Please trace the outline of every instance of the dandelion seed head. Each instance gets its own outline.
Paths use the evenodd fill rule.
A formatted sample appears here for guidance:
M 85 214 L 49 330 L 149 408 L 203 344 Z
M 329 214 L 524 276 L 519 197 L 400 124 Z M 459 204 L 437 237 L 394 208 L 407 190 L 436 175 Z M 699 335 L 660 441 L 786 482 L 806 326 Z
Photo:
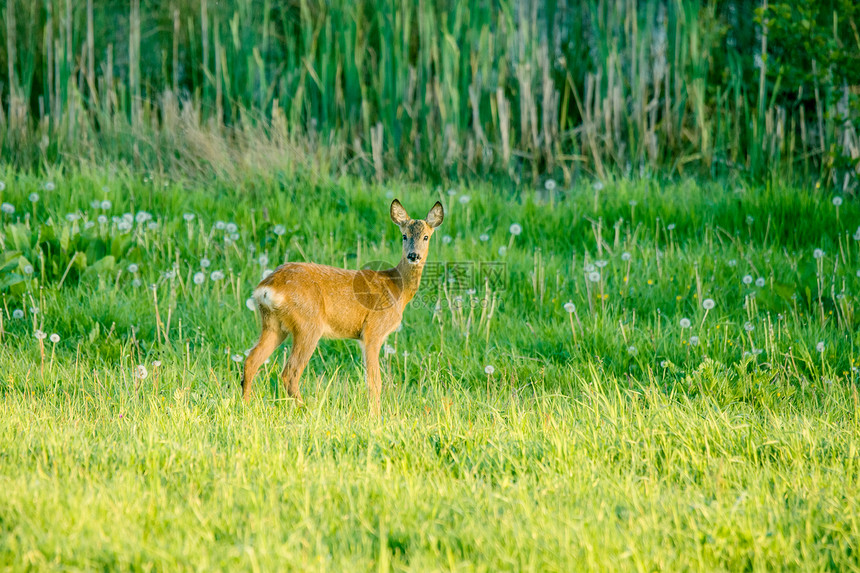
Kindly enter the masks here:
M 690 345 L 693 346 L 697 346 L 699 343 L 699 337 L 697 336 L 691 336 L 689 340 Z
M 215 225 L 215 229 L 218 230 L 225 230 L 226 228 L 226 223 L 223 221 L 218 220 L 220 221 L 216 221 Z
M 667 229 L 670 231 L 674 230 L 676 227 L 677 226 L 673 223 L 669 223 L 671 224 L 667 225 Z
M 624 251 L 621 255 L 621 259 L 626 262 L 626 261 L 630 261 L 632 257 L 631 253 Z
M 481 242 L 488 242 L 490 237 L 489 236 L 488 234 L 484 233 L 485 234 L 481 234 L 479 238 Z
M 636 355 L 637 354 L 637 350 L 635 346 L 631 345 L 632 346 L 628 346 L 627 350 L 628 354 L 632 355 Z
M 383 348 L 383 351 L 385 355 L 391 355 L 396 354 L 396 349 L 392 346 L 389 344 L 385 344 Z
M 737 260 L 735 259 L 730 259 L 727 264 L 728 264 L 729 267 L 735 267 L 737 264 Z
M 607 266 L 608 262 L 609 261 L 603 260 L 598 260 L 594 262 L 595 266 L 599 268 L 603 268 Z
M 511 234 L 515 236 L 519 236 L 520 235 L 522 231 L 522 227 L 518 223 L 514 223 L 510 226 L 509 230 Z
M 505 256 L 507 252 L 507 247 L 503 245 L 499 247 L 498 252 L 499 256 Z
M 200 261 L 200 266 L 203 268 L 207 268 L 211 265 L 211 261 L 207 258 L 203 257 Z
M 715 302 L 712 298 L 707 298 L 703 300 L 702 305 L 705 310 L 709 310 L 714 308 L 715 306 Z
M 238 227 L 236 223 L 230 222 L 225 227 L 225 228 L 227 232 L 232 234 L 237 232 L 238 231 Z
M 127 268 L 128 272 L 134 274 L 138 272 L 140 267 L 136 264 L 132 263 Z
M 819 248 L 815 248 L 813 252 L 813 256 L 815 259 L 819 259 L 823 258 L 825 254 L 823 250 Z
M 459 202 L 464 205 L 469 203 L 470 201 L 470 196 L 468 195 L 463 195 L 459 198 Z
M 193 277 L 193 281 L 195 284 L 200 285 L 204 283 L 206 279 L 206 275 L 202 272 L 196 272 Z
M 570 314 L 574 313 L 576 309 L 576 307 L 574 303 L 571 302 L 573 301 L 568 301 L 568 302 L 564 304 L 564 310 Z
M 44 189 L 48 191 L 52 191 L 56 188 L 55 184 L 51 181 L 49 181 L 44 184 Z
M 556 189 L 557 185 L 556 181 L 553 179 L 547 179 L 544 184 L 545 189 L 548 191 L 552 191 Z
M 191 222 L 195 219 L 195 215 L 196 214 L 188 212 L 190 213 L 185 213 L 183 214 L 183 218 L 186 222 L 190 223 Z
M 834 196 L 832 200 L 832 204 L 836 207 L 838 207 L 842 205 L 843 201 L 842 197 L 838 196 Z
M 274 227 L 273 232 L 278 236 L 282 236 L 286 233 L 286 229 L 284 225 L 279 224 Z
M 592 184 L 592 188 L 596 191 L 600 191 L 604 188 L 604 184 L 602 181 L 598 180 Z
M 601 277 L 600 273 L 596 271 L 591 271 L 593 272 L 588 273 L 588 280 L 592 282 L 596 282 L 600 281 Z
M 34 269 L 32 265 L 28 264 L 24 266 L 23 271 L 26 275 L 30 275 L 34 273 Z
M 138 288 L 142 286 L 142 282 L 140 279 L 136 278 L 132 280 L 132 283 L 131 283 L 134 288 Z
M 212 272 L 210 276 L 210 280 L 214 281 L 218 281 L 223 280 L 225 276 L 223 272 L 219 270 L 217 270 Z
M 36 330 L 34 333 L 34 337 L 39 340 L 44 340 L 47 336 L 47 334 L 41 330 Z
M 755 327 L 754 326 L 751 322 L 747 321 L 744 325 L 744 329 L 746 332 L 750 332 L 754 330 Z
M 0 209 L 4 214 L 11 215 L 15 213 L 15 208 L 11 203 L 5 202 L 1 204 L 0 205 Z
M 52 333 L 49 338 L 50 342 L 51 342 L 55 344 L 59 342 L 60 340 L 60 336 L 56 333 Z
M 682 329 L 690 328 L 691 327 L 691 323 L 690 319 L 686 318 L 682 318 L 680 321 L 680 325 Z
M 268 255 L 264 254 L 263 254 L 258 257 L 258 264 L 263 267 L 265 267 L 268 265 L 269 259 Z
M 484 371 L 488 376 L 493 374 L 495 371 L 495 369 L 493 365 L 486 365 L 484 369 Z
M 12 313 L 12 318 L 15 319 L 23 319 L 24 315 L 24 311 L 21 309 L 14 309 Z
M 764 278 L 760 277 L 756 279 L 755 283 L 757 287 L 761 288 L 765 286 L 766 282 L 766 280 Z
M 29 194 L 28 198 L 31 203 L 35 203 L 39 201 L 39 194 L 35 192 Z
M 449 245 L 452 241 L 452 237 L 449 235 L 444 235 L 442 238 L 442 242 L 447 245 L 448 243 Z
M 750 274 L 746 275 L 742 278 L 742 282 L 747 285 L 749 285 L 753 283 L 753 278 Z

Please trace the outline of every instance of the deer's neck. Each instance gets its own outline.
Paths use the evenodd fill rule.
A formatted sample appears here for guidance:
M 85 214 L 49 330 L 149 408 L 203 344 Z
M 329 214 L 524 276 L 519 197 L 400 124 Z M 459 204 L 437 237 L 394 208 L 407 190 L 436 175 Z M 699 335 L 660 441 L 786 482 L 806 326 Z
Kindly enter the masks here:
M 423 262 L 416 264 L 411 264 L 404 257 L 399 263 L 395 269 L 394 269 L 402 282 L 401 295 L 402 307 L 409 303 L 418 291 L 424 266 Z

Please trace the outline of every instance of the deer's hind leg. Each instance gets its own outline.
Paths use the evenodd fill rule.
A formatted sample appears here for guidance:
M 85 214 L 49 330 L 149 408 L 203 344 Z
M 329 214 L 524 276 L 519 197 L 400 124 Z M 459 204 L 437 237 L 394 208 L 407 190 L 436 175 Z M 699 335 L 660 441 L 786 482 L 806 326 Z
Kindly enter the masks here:
M 293 336 L 293 342 L 291 352 L 286 365 L 281 376 L 284 386 L 289 396 L 294 399 L 298 405 L 303 405 L 303 402 L 300 391 L 299 386 L 300 379 L 320 339 L 320 335 L 316 333 L 306 332 L 296 332 Z
M 264 321 L 263 330 L 257 343 L 251 351 L 245 361 L 242 384 L 244 401 L 248 402 L 250 397 L 252 382 L 261 364 L 263 364 L 280 344 L 284 341 L 285 335 L 279 328 L 275 328 Z

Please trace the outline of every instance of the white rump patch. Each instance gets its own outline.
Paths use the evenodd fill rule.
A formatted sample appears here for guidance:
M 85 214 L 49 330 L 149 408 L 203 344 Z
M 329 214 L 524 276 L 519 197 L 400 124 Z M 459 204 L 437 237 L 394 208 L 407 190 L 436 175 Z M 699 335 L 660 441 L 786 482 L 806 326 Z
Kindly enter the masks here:
M 268 286 L 264 286 L 256 289 L 253 294 L 253 296 L 259 307 L 266 307 L 270 309 L 274 309 L 280 307 L 283 302 L 283 296 L 281 295 L 275 290 Z

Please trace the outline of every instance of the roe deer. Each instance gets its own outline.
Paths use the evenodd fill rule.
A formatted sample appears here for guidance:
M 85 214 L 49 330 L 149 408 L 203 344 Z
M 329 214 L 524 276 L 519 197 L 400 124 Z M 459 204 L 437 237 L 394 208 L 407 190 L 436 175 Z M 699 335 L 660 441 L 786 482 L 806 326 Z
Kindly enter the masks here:
M 403 241 L 402 256 L 398 266 L 385 270 L 348 270 L 309 263 L 285 263 L 261 281 L 253 294 L 261 315 L 262 331 L 259 340 L 245 361 L 242 386 L 244 400 L 249 401 L 252 381 L 260 366 L 285 339 L 290 333 L 293 338 L 291 353 L 281 376 L 289 396 L 302 403 L 299 387 L 300 378 L 320 338 L 358 339 L 362 348 L 366 382 L 369 392 L 371 409 L 375 415 L 380 415 L 381 374 L 379 364 L 379 354 L 386 337 L 400 325 L 404 309 L 417 292 L 429 247 L 429 238 L 443 221 L 444 211 L 440 202 L 435 203 L 425 220 L 412 220 L 396 198 L 390 205 L 390 218 L 400 229 Z

